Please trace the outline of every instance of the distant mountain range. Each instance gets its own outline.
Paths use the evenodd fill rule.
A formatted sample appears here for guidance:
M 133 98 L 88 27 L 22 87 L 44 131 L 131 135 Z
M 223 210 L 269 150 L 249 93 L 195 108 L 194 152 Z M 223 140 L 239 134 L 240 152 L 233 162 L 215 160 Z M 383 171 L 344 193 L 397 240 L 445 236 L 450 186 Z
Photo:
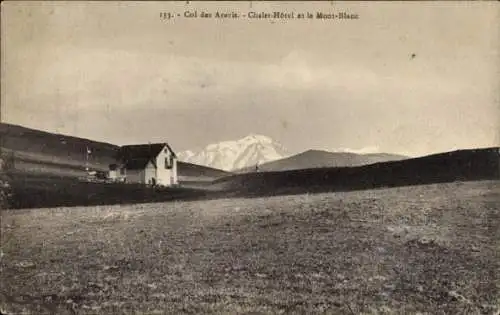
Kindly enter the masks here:
M 344 152 L 331 152 L 316 150 L 311 150 L 292 156 L 287 149 L 278 142 L 266 136 L 255 134 L 251 134 L 241 139 L 208 145 L 201 152 L 186 151 L 177 153 L 179 160 L 179 179 L 186 181 L 204 181 L 231 175 L 230 171 L 240 173 L 253 172 L 258 163 L 260 171 L 276 171 L 328 167 L 358 166 L 379 162 L 399 160 L 407 158 L 399 155 L 381 153 L 373 154 L 360 154 Z M 15 154 L 17 166 L 27 170 L 40 171 L 62 175 L 79 176 L 84 173 L 85 166 L 95 170 L 107 170 L 109 164 L 114 163 L 114 155 L 119 146 L 113 144 L 94 141 L 87 139 L 51 133 L 9 124 L 1 123 L 0 128 L 0 148 L 3 154 Z M 87 148 L 93 153 L 86 159 L 86 152 Z
M 348 152 L 333 152 L 318 150 L 309 150 L 292 156 L 283 145 L 267 136 L 252 134 L 241 139 L 232 141 L 226 141 L 208 145 L 203 150 L 196 152 L 189 150 L 178 153 L 179 159 L 183 161 L 214 168 L 241 173 L 255 171 L 258 164 L 258 171 L 276 171 L 300 169 L 328 167 L 337 167 L 358 166 L 380 162 L 399 160 L 407 158 L 406 156 L 384 153 L 380 153 L 360 154 Z
M 241 139 L 233 141 L 226 141 L 208 145 L 202 151 L 196 152 L 189 150 L 178 153 L 179 160 L 196 164 L 229 171 L 240 169 L 284 158 L 290 155 L 288 151 L 279 143 L 266 136 L 255 134 L 251 134 Z

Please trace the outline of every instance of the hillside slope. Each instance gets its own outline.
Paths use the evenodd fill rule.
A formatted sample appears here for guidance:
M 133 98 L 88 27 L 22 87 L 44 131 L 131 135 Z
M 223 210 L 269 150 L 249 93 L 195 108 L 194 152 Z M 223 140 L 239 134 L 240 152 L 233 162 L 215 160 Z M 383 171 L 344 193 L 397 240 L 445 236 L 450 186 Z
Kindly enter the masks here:
M 201 180 L 211 180 L 227 176 L 233 175 L 232 173 L 218 169 L 186 162 L 178 161 L 179 180 L 181 181 L 185 180 L 186 181 L 194 180 L 192 181 Z
M 405 156 L 385 153 L 360 154 L 345 152 L 331 152 L 319 150 L 309 150 L 304 152 L 282 159 L 266 163 L 259 165 L 259 171 L 263 171 L 267 172 L 272 171 L 279 171 L 303 169 L 314 168 L 337 167 L 351 167 L 383 162 L 407 159 Z M 239 170 L 238 173 L 254 172 L 256 167 L 250 167 Z
M 109 164 L 114 161 L 114 156 L 118 146 L 108 143 L 94 141 L 87 139 L 52 133 L 9 124 L 0 123 L 0 146 L 4 155 L 14 153 L 16 161 L 30 163 L 61 165 L 61 169 L 67 166 L 77 167 L 84 171 L 87 157 L 87 148 L 92 152 L 88 157 L 88 163 L 89 167 L 97 170 L 107 170 Z
M 272 195 L 313 192 L 358 190 L 385 187 L 391 187 L 424 184 L 460 181 L 496 179 L 500 179 L 500 148 L 490 148 L 470 150 L 463 150 L 431 155 L 423 157 L 397 161 L 379 163 L 356 167 L 330 168 L 316 168 L 275 172 L 259 172 L 235 175 L 216 180 L 213 185 L 219 189 L 229 191 L 243 196 L 254 195 Z

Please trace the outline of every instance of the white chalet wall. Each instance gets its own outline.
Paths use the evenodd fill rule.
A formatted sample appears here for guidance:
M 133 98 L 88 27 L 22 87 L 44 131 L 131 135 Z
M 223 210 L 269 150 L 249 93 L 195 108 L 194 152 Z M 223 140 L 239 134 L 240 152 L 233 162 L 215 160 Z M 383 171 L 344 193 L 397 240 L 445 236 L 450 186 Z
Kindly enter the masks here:
M 163 150 L 159 153 L 156 159 L 156 163 L 157 167 L 156 173 L 158 184 L 168 186 L 174 185 L 178 183 L 177 178 L 177 161 L 173 154 L 166 145 Z M 169 168 L 166 167 L 166 159 L 168 159 L 168 164 Z

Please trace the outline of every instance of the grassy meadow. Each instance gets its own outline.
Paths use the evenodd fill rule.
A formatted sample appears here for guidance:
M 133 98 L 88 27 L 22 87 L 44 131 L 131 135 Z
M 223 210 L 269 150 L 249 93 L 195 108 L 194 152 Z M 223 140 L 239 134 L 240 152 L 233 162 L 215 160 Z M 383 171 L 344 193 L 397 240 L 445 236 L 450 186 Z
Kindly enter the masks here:
M 0 309 L 2 314 L 499 314 L 500 181 L 480 181 L 370 190 L 244 199 L 227 199 L 126 205 L 5 210 L 1 214 Z

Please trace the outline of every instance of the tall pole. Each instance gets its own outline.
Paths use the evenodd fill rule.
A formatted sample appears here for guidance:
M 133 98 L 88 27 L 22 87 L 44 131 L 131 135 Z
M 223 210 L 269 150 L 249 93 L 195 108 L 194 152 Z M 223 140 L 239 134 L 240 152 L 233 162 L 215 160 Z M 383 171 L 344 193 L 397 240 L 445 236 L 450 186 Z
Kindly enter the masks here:
M 85 168 L 85 169 L 88 174 L 89 168 L 88 166 L 89 162 L 88 164 L 89 160 L 89 156 L 91 152 L 88 146 L 86 146 L 86 153 Z

